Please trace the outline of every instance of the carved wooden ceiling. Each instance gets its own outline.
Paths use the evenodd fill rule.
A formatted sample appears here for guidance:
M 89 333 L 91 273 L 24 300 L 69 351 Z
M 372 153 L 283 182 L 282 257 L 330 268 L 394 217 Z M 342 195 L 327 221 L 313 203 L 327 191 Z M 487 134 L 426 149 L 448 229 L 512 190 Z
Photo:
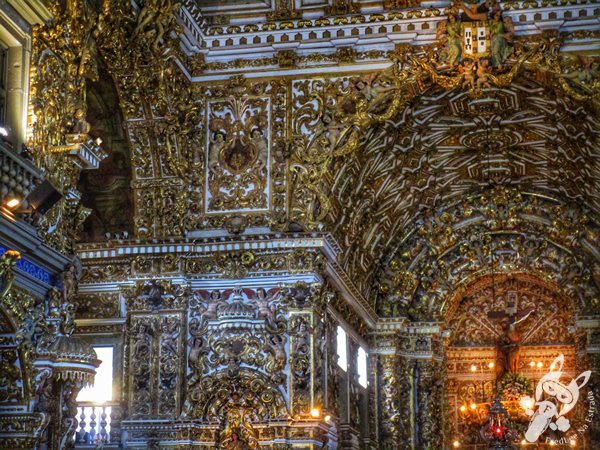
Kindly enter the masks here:
M 332 191 L 336 203 L 329 216 L 336 234 L 348 250 L 344 262 L 347 271 L 375 275 L 374 265 L 384 266 L 397 254 L 407 249 L 406 242 L 414 231 L 433 216 L 439 216 L 442 209 L 492 185 L 497 185 L 556 197 L 579 205 L 594 215 L 600 211 L 600 122 L 584 110 L 548 93 L 546 88 L 527 78 L 522 78 L 509 88 L 486 90 L 484 95 L 472 96 L 468 91 L 432 89 L 415 101 L 397 117 L 369 130 L 364 137 L 362 148 L 352 156 L 337 162 Z
M 515 42 L 504 42 L 515 54 L 493 68 L 480 65 L 477 88 L 464 80 L 464 67 L 442 61 L 437 53 L 447 50 L 447 36 L 436 34 L 436 27 L 446 26 L 448 2 L 410 10 L 401 2 L 247 2 L 185 1 L 180 9 L 174 2 L 140 4 L 136 25 L 126 18 L 134 13 L 124 6 L 121 15 L 105 14 L 103 27 L 121 32 L 98 35 L 99 52 L 115 80 L 131 154 L 134 213 L 132 235 L 141 239 L 187 239 L 219 233 L 309 231 L 333 234 L 340 246 L 332 257 L 354 286 L 350 288 L 375 306 L 383 317 L 439 318 L 448 311 L 448 294 L 467 278 L 488 272 L 490 252 L 470 256 L 468 268 L 462 259 L 471 247 L 494 243 L 494 249 L 506 249 L 505 263 L 520 272 L 534 270 L 564 284 L 577 299 L 589 292 L 588 300 L 595 299 L 597 286 L 578 282 L 599 258 L 596 217 L 600 212 L 600 123 L 594 111 L 597 71 L 593 58 L 578 61 L 571 52 L 594 49 L 599 29 L 584 25 L 599 14 L 590 2 L 559 7 L 553 15 L 517 4 L 502 4 L 502 16 L 513 21 Z M 236 169 L 222 157 L 217 136 L 228 137 L 227 150 L 260 152 L 259 165 L 248 159 Z M 161 17 L 169 26 L 155 26 L 148 17 Z M 561 273 L 568 257 L 580 264 Z M 536 251 L 526 255 L 519 248 L 531 242 Z M 559 242 L 544 241 L 554 233 Z M 493 223 L 502 215 L 502 227 Z M 123 176 L 119 187 L 130 182 Z

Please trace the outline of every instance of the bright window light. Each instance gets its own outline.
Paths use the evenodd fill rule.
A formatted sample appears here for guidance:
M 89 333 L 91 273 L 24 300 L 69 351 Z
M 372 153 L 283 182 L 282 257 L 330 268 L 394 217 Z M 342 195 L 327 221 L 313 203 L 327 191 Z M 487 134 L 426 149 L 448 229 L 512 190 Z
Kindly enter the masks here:
M 358 381 L 360 385 L 366 388 L 368 383 L 367 370 L 367 354 L 365 350 L 361 347 L 359 347 L 357 355 L 357 363 Z
M 93 402 L 99 404 L 112 401 L 113 379 L 113 347 L 93 347 L 97 355 L 98 359 L 102 361 L 96 372 L 94 384 L 84 388 L 80 391 L 77 397 L 77 402 Z
M 338 364 L 345 372 L 347 369 L 347 335 L 344 329 L 340 325 L 337 328 L 337 348 Z

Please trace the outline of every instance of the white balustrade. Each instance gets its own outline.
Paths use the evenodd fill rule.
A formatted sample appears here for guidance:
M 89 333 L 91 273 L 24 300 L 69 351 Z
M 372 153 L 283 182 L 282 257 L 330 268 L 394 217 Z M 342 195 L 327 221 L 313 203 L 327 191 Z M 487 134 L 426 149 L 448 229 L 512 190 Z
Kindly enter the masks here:
M 82 445 L 89 445 L 101 442 L 107 443 L 111 442 L 110 436 L 111 428 L 111 416 L 114 404 L 108 403 L 100 405 L 92 402 L 79 402 L 77 410 L 78 427 L 74 438 L 75 444 Z

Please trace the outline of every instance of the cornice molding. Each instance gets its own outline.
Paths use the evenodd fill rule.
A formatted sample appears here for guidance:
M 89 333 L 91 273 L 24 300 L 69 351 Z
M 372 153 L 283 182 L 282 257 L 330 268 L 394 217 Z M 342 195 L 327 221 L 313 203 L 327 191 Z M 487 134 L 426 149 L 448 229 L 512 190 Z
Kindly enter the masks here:
M 50 12 L 42 0 L 6 0 L 30 25 L 41 25 L 51 20 L 52 16 Z
M 375 328 L 377 321 L 377 316 L 371 306 L 358 290 L 349 277 L 337 262 L 340 249 L 338 244 L 330 234 L 314 233 L 289 235 L 266 235 L 227 237 L 208 237 L 194 241 L 156 240 L 148 242 L 124 240 L 101 243 L 80 244 L 77 249 L 77 253 L 85 266 L 100 263 L 115 263 L 119 260 L 132 260 L 140 256 L 155 257 L 170 254 L 189 257 L 199 256 L 208 257 L 221 252 L 238 252 L 249 251 L 260 253 L 271 250 L 288 251 L 299 249 L 319 249 L 326 259 L 326 274 L 330 276 L 333 285 L 338 288 L 345 300 L 370 328 Z M 313 272 L 284 274 L 280 272 L 269 273 L 268 270 L 258 276 L 251 275 L 242 279 L 219 278 L 215 279 L 210 273 L 205 277 L 189 279 L 179 274 L 149 274 L 122 281 L 114 281 L 108 280 L 95 283 L 80 283 L 80 292 L 115 292 L 139 279 L 157 277 L 168 279 L 175 283 L 189 283 L 193 289 L 221 289 L 235 285 L 241 285 L 245 287 L 278 286 L 292 284 L 299 281 L 310 283 L 323 281 L 321 275 Z
M 360 70 L 364 64 L 380 64 L 390 61 L 390 55 L 398 44 L 418 46 L 436 43 L 436 28 L 439 22 L 446 21 L 445 8 L 451 4 L 436 2 L 435 6 L 390 12 L 380 11 L 358 14 L 259 22 L 241 21 L 227 25 L 208 25 L 197 9 L 190 10 L 186 5 L 181 10 L 179 18 L 184 30 L 182 37 L 182 47 L 189 60 L 182 63 L 193 82 L 212 81 L 242 72 L 247 76 L 308 75 L 328 70 Z M 596 51 L 600 48 L 600 22 L 597 16 L 597 8 L 592 0 L 579 4 L 544 1 L 537 2 L 527 1 L 502 3 L 504 15 L 511 17 L 515 26 L 515 35 L 522 37 L 532 36 L 550 30 L 565 34 L 566 38 L 562 51 L 579 52 Z M 282 52 L 294 52 L 297 60 L 292 67 L 283 66 L 277 56 Z M 355 58 L 344 60 L 336 52 L 349 47 L 357 52 Z

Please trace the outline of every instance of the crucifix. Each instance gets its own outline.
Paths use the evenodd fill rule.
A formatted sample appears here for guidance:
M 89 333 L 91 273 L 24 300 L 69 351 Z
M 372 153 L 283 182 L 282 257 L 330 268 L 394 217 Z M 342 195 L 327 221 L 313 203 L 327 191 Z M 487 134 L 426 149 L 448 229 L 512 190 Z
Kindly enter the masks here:
M 500 348 L 503 356 L 503 370 L 512 373 L 516 373 L 519 367 L 520 345 L 522 334 L 518 331 L 517 326 L 527 320 L 534 311 L 534 307 L 523 310 L 518 310 L 516 291 L 507 291 L 506 308 L 502 311 L 492 311 L 488 313 L 488 319 L 505 321 L 503 328 L 504 333 L 500 344 Z

